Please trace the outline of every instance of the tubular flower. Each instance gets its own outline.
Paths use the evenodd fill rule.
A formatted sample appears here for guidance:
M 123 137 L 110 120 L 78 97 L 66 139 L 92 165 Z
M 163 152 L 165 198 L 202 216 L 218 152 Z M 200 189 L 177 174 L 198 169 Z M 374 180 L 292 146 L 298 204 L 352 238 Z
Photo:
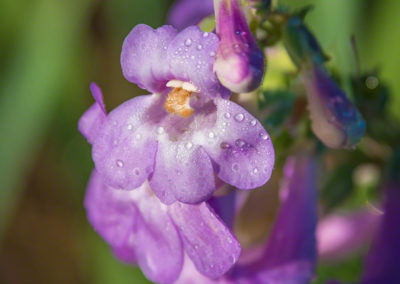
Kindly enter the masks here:
M 144 25 L 138 25 L 128 36 L 124 43 L 121 58 L 123 73 L 129 81 L 137 83 L 155 94 L 136 97 L 126 102 L 105 116 L 100 90 L 93 84 L 92 89 L 96 102 L 82 117 L 80 123 L 80 130 L 93 146 L 92 156 L 98 173 L 104 178 L 104 182 L 111 187 L 123 189 L 136 189 L 148 179 L 153 191 L 164 203 L 169 204 L 178 201 L 189 203 L 197 203 L 208 199 L 215 190 L 214 171 L 220 179 L 240 189 L 251 189 L 264 184 L 270 177 L 274 161 L 274 151 L 268 135 L 260 123 L 244 109 L 232 102 L 220 97 L 226 95 L 226 90 L 218 82 L 212 70 L 213 57 L 218 46 L 218 40 L 215 34 L 202 33 L 197 27 L 190 27 L 178 34 L 172 27 L 166 26 L 154 30 Z
M 104 183 L 101 176 L 94 170 L 90 179 L 85 199 L 85 206 L 89 220 L 93 227 L 109 244 L 118 259 L 131 264 L 138 264 L 149 279 L 159 283 L 175 283 L 182 269 L 184 256 L 190 259 L 198 271 L 204 275 L 213 279 L 219 277 L 228 271 L 238 258 L 241 250 L 240 245 L 236 239 L 207 203 L 192 205 L 177 202 L 171 205 L 165 205 L 154 195 L 147 181 L 135 190 L 129 191 L 114 189 Z
M 307 157 L 289 158 L 285 168 L 285 182 L 280 191 L 281 205 L 276 222 L 266 245 L 243 252 L 237 264 L 223 277 L 217 280 L 207 279 L 204 275 L 200 275 L 190 259 L 186 257 L 183 271 L 176 283 L 183 284 L 208 283 L 229 284 L 247 284 L 262 283 L 285 284 L 303 284 L 310 283 L 314 273 L 316 260 L 316 246 L 315 231 L 317 218 L 316 207 L 316 166 L 314 161 Z
M 299 67 L 302 80 L 305 85 L 312 124 L 312 129 L 315 135 L 327 146 L 333 148 L 353 148 L 364 135 L 366 128 L 365 122 L 356 107 L 347 97 L 345 93 L 341 90 L 330 76 L 324 67 L 325 56 L 321 48 L 313 35 L 304 24 L 299 17 L 294 17 L 289 19 L 283 29 L 283 37 L 285 45 L 294 63 Z
M 333 148 L 354 148 L 364 134 L 366 129 L 366 124 L 358 110 L 351 101 L 347 98 L 345 94 L 330 77 L 327 72 L 323 67 L 313 63 L 311 66 L 304 66 L 301 71 L 301 78 L 305 85 L 306 89 L 311 119 L 311 127 L 316 136 L 327 146 Z
M 241 10 L 238 0 L 214 0 L 216 20 L 216 32 L 220 39 L 220 44 L 218 50 L 217 58 L 214 67 L 218 78 L 224 86 L 233 91 L 239 93 L 245 93 L 250 92 L 259 87 L 262 81 L 264 74 L 265 63 L 264 54 L 257 45 L 250 31 L 245 18 Z

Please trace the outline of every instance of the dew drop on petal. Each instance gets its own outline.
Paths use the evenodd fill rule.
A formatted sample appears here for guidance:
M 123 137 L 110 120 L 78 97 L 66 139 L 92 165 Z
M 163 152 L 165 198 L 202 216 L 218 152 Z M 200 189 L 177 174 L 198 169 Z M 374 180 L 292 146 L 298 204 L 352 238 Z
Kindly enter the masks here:
M 209 53 L 210 57 L 214 57 L 216 55 L 214 51 L 212 51 Z
M 209 36 L 209 33 L 208 32 L 204 32 L 203 34 L 203 38 L 204 36 L 205 38 Z
M 200 44 L 198 45 L 197 46 L 197 50 L 202 50 L 203 46 Z
M 257 123 L 257 121 L 255 119 L 250 122 L 251 126 L 255 126 Z
M 259 170 L 257 169 L 259 168 L 254 168 L 253 171 L 254 174 L 257 174 Z
M 192 42 L 192 41 L 189 37 L 187 40 L 186 38 L 185 45 L 186 46 L 191 46 Z
M 163 134 L 164 132 L 164 128 L 162 127 L 158 127 L 157 130 L 158 135 L 159 134 Z
M 193 55 L 192 54 L 190 58 L 193 60 L 195 59 L 195 56 Z
M 125 165 L 124 164 L 122 160 L 117 160 L 116 164 L 118 164 L 116 165 L 121 168 Z
M 200 247 L 196 244 L 194 246 L 195 251 L 196 250 Z
M 132 124 L 128 124 L 127 127 L 128 130 L 132 130 L 133 129 L 133 125 Z
M 238 139 L 235 141 L 235 145 L 241 148 L 242 147 L 246 144 L 242 139 Z
M 231 116 L 231 114 L 229 113 L 225 113 L 224 116 L 225 118 L 229 119 Z
M 235 120 L 239 122 L 242 122 L 244 118 L 244 115 L 241 113 L 239 113 L 235 115 Z
M 232 170 L 236 172 L 239 170 L 239 165 L 236 163 L 235 162 L 232 166 Z
M 269 140 L 269 136 L 266 134 L 262 132 L 261 131 L 259 135 L 262 140 Z
M 220 144 L 220 148 L 223 149 L 227 149 L 231 147 L 229 143 L 225 142 L 223 142 Z
M 214 138 L 215 136 L 214 132 L 209 132 L 208 137 L 210 138 Z
M 187 149 L 191 149 L 193 145 L 191 142 L 187 142 L 185 146 L 186 148 Z
M 133 173 L 137 176 L 141 175 L 140 174 L 140 170 L 137 168 L 136 167 L 133 171 Z

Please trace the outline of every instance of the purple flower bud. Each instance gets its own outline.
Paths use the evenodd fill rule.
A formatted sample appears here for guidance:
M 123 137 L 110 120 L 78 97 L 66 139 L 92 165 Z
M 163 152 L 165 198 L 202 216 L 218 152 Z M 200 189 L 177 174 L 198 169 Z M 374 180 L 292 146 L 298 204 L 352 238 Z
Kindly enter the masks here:
M 314 133 L 325 145 L 331 148 L 354 148 L 364 134 L 366 129 L 366 125 L 361 115 L 353 103 L 347 98 L 345 93 L 341 90 L 328 74 L 324 67 L 316 63 L 310 65 L 306 64 L 301 67 L 301 76 L 306 88 L 312 125 L 311 126 Z
M 215 0 L 216 30 L 220 39 L 220 43 L 214 68 L 218 78 L 224 86 L 233 91 L 239 93 L 243 93 L 253 91 L 261 84 L 264 73 L 264 54 L 257 45 L 250 31 L 240 6 L 237 0 Z

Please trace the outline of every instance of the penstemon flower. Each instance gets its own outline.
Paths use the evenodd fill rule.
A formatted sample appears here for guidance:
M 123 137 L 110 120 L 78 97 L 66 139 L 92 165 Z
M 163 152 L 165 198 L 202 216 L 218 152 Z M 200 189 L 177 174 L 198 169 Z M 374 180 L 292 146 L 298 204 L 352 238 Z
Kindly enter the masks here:
M 268 135 L 260 123 L 244 109 L 232 102 L 222 98 L 229 94 L 225 88 L 220 85 L 212 70 L 214 56 L 218 46 L 218 40 L 215 34 L 202 32 L 196 27 L 190 27 L 179 33 L 168 25 L 155 30 L 145 25 L 139 25 L 133 29 L 124 42 L 121 58 L 121 63 L 124 75 L 130 81 L 156 94 L 137 97 L 121 105 L 105 117 L 100 91 L 97 87 L 92 87 L 95 91 L 94 96 L 97 102 L 81 119 L 80 130 L 93 145 L 93 158 L 97 171 L 103 178 L 105 183 L 113 188 L 134 189 L 142 185 L 147 179 L 154 192 L 164 203 L 169 204 L 178 201 L 189 203 L 197 203 L 208 199 L 215 190 L 214 171 L 220 179 L 240 189 L 251 189 L 264 184 L 270 177 L 274 161 L 274 151 Z M 93 123 L 89 123 L 94 115 L 102 116 Z
M 286 47 L 294 62 L 299 68 L 301 78 L 305 86 L 312 125 L 312 129 L 316 136 L 327 146 L 333 148 L 354 148 L 364 134 L 366 129 L 365 123 L 361 115 L 353 103 L 348 99 L 346 95 L 337 85 L 329 75 L 323 65 L 325 57 L 317 41 L 299 17 L 292 17 L 287 22 L 283 29 L 283 37 Z
M 205 283 L 234 284 L 272 283 L 277 284 L 308 284 L 314 275 L 316 260 L 316 242 L 315 238 L 316 216 L 316 162 L 309 157 L 304 157 L 289 158 L 285 168 L 285 178 L 280 194 L 282 203 L 273 229 L 266 245 L 257 248 L 244 251 L 238 262 L 229 273 L 222 278 L 214 281 L 205 277 L 197 272 L 190 259 L 186 258 L 183 271 L 179 279 L 176 283 L 185 284 Z
M 216 20 L 216 32 L 220 39 L 220 44 L 218 49 L 217 58 L 214 67 L 218 78 L 224 86 L 233 91 L 239 93 L 245 93 L 253 91 L 259 87 L 264 76 L 264 67 L 265 63 L 264 54 L 258 46 L 250 31 L 238 0 L 214 0 Z
M 154 195 L 147 181 L 135 190 L 127 191 L 111 188 L 104 183 L 101 176 L 94 170 L 90 179 L 85 200 L 85 205 L 90 223 L 99 234 L 109 243 L 116 257 L 125 262 L 132 264 L 138 264 L 148 278 L 159 283 L 173 283 L 181 273 L 183 262 L 185 256 L 191 260 L 199 272 L 211 278 L 218 278 L 228 271 L 238 258 L 241 250 L 240 245 L 233 235 L 208 204 L 204 202 L 194 205 L 185 204 L 177 202 L 171 205 L 165 205 Z

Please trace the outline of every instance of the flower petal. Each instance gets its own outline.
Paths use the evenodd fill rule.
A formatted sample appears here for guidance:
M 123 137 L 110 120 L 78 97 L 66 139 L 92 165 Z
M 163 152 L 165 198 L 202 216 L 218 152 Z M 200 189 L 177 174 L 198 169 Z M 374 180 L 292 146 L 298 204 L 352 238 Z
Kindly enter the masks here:
M 217 118 L 216 123 L 212 130 L 213 143 L 204 144 L 203 146 L 211 158 L 216 163 L 218 167 L 216 171 L 220 179 L 240 189 L 249 189 L 261 186 L 269 180 L 274 164 L 274 150 L 268 134 L 259 122 L 250 114 L 240 106 L 232 102 L 221 99 L 216 99 L 217 111 Z
M 197 203 L 208 199 L 212 194 L 215 189 L 215 184 L 212 164 L 208 156 L 203 149 L 190 143 L 174 142 L 166 139 L 159 142 L 154 172 L 150 180 L 151 187 L 155 193 L 164 203 L 169 204 L 177 200 L 186 203 Z
M 105 185 L 101 177 L 96 170 L 93 170 L 87 189 L 85 200 L 85 207 L 89 221 L 95 230 L 97 232 L 112 246 L 118 247 L 122 246 L 129 235 L 136 222 L 137 213 L 137 209 L 133 203 L 128 199 L 124 198 L 123 191 L 113 189 Z
M 126 102 L 110 113 L 104 122 L 102 128 L 93 144 L 93 150 L 92 155 L 96 166 L 96 170 L 103 176 L 105 182 L 109 185 L 115 188 L 132 189 L 136 188 L 142 184 L 153 170 L 154 161 L 157 148 L 157 143 L 155 139 L 150 127 L 144 123 L 148 117 L 147 111 L 156 111 L 158 108 L 153 109 L 150 107 L 158 102 L 157 96 L 139 96 Z M 153 116 L 158 115 L 154 112 Z
M 95 102 L 82 116 L 79 121 L 78 126 L 79 130 L 84 137 L 88 140 L 88 142 L 92 144 L 99 131 L 100 127 L 102 124 L 106 116 L 106 112 L 103 100 L 102 93 L 99 87 L 95 83 L 91 83 L 90 89 L 95 100 Z
M 203 1 L 195 0 L 177 0 L 171 8 L 169 14 L 167 22 L 175 27 L 180 30 L 181 30 L 191 25 L 195 25 L 199 23 L 202 19 L 214 13 L 213 0 L 201 0 Z
M 166 83 L 173 78 L 171 77 L 170 68 L 167 58 L 167 49 L 170 42 L 175 36 L 177 32 L 172 26 L 163 26 L 155 30 L 145 24 L 141 24 L 134 27 L 124 41 L 121 54 L 121 63 L 123 74 L 128 81 L 135 83 L 140 87 L 154 93 L 160 92 L 166 89 Z
M 388 283 L 400 283 L 400 272 L 399 268 L 400 248 L 400 181 L 395 182 L 393 181 L 387 185 L 383 219 L 380 225 L 378 233 L 371 248 L 366 261 L 366 269 L 362 278 L 362 284 Z
M 194 263 L 197 269 L 203 274 L 211 278 L 218 278 L 227 272 L 237 260 L 241 252 L 241 248 L 239 243 L 234 236 L 221 220 L 217 217 L 206 203 L 202 203 L 198 205 L 190 205 L 179 203 L 175 203 L 169 206 L 169 212 L 175 224 L 180 228 L 179 232 L 182 238 L 185 250 Z
M 94 170 L 90 180 L 85 201 L 85 205 L 90 223 L 99 234 L 112 246 L 114 254 L 123 261 L 133 263 L 137 261 L 147 277 L 156 282 L 171 283 L 179 276 L 183 263 L 183 247 L 176 228 L 168 214 L 167 207 L 154 196 L 147 182 L 135 191 L 123 191 L 105 185 L 99 174 Z
M 145 200 L 141 200 L 139 205 L 141 214 L 138 220 L 137 230 L 132 235 L 131 240 L 135 249 L 139 265 L 147 277 L 153 281 L 159 283 L 173 283 L 178 277 L 181 271 L 183 264 L 183 249 L 181 240 L 173 223 L 167 212 L 166 206 L 159 201 L 150 191 Z
M 314 161 L 306 157 L 295 159 L 293 158 L 289 160 L 285 167 L 285 175 L 286 183 L 285 187 L 281 189 L 281 193 L 282 204 L 275 224 L 268 241 L 268 245 L 265 252 L 266 258 L 264 264 L 267 268 L 272 268 L 278 266 L 283 266 L 300 261 L 305 261 L 314 265 L 309 266 L 313 269 L 316 259 L 316 248 L 315 231 L 317 218 L 316 207 L 316 166 Z
M 191 26 L 181 32 L 172 40 L 168 50 L 168 59 L 174 78 L 192 83 L 199 89 L 202 94 L 212 97 L 220 95 L 227 98 L 230 94 L 230 92 L 220 84 L 213 69 L 215 59 L 215 55 L 217 51 L 219 42 L 218 37 L 213 33 L 202 32 L 198 26 Z

